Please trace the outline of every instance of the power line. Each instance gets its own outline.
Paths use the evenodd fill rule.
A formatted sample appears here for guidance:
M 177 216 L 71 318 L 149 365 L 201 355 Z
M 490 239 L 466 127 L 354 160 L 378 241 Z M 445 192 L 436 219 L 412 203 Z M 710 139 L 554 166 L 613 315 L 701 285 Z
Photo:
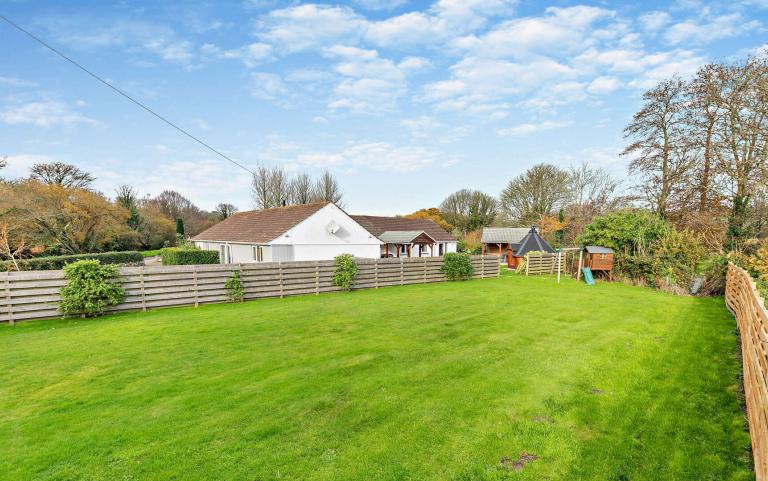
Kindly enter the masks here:
M 75 66 L 90 76 L 149 113 L 160 120 L 198 143 L 219 156 L 253 175 L 253 171 L 208 144 L 190 133 L 156 112 L 149 107 L 113 85 L 63 53 L 55 48 L 3 15 L 0 15 L 0 18 L 16 29 L 27 35 L 35 41 Z

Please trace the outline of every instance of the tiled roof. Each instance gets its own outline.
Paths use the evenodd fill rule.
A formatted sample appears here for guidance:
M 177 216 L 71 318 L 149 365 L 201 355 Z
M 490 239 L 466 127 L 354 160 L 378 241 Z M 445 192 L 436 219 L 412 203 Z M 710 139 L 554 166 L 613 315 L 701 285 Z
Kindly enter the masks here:
M 515 244 L 519 243 L 525 236 L 529 232 L 530 228 L 525 227 L 521 228 L 503 227 L 495 228 L 491 227 L 483 228 L 481 242 L 486 243 L 504 243 Z
M 241 212 L 235 214 L 193 237 L 193 240 L 204 241 L 218 241 L 252 243 L 265 243 L 270 242 L 319 210 L 329 204 L 329 202 L 319 202 L 315 203 Z
M 423 231 L 437 242 L 456 242 L 457 239 L 451 234 L 442 229 L 439 225 L 428 219 L 410 219 L 402 217 L 389 217 L 357 215 L 350 216 L 372 234 L 377 237 L 387 231 Z

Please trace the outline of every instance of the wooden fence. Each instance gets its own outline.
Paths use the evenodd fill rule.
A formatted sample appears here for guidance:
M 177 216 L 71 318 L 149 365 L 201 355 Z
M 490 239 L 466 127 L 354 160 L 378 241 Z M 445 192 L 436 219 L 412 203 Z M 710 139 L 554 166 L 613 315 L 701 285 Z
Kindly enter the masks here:
M 332 282 L 334 261 L 277 262 L 248 264 L 134 267 L 121 267 L 122 283 L 126 294 L 124 302 L 111 308 L 110 311 L 143 310 L 150 308 L 221 302 L 227 301 L 224 283 L 238 269 L 245 288 L 245 299 L 251 299 L 326 292 L 339 290 Z M 48 318 L 60 316 L 58 309 L 59 290 L 66 283 L 61 270 L 47 271 L 7 272 L 0 273 L 0 322 L 13 323 L 17 321 Z M 375 288 L 388 286 L 445 281 L 441 270 L 443 257 L 357 259 L 359 272 L 352 289 Z M 499 277 L 499 261 L 496 255 L 471 256 L 475 278 Z
M 549 274 L 556 274 L 557 270 L 558 258 L 560 261 L 561 274 L 566 272 L 566 255 L 558 255 L 558 253 L 541 253 L 539 254 L 526 254 L 526 275 Z
M 730 263 L 728 269 L 725 300 L 727 305 L 736 318 L 738 327 L 740 332 L 746 406 L 753 453 L 756 481 L 768 481 L 768 313 L 751 277 L 747 272 Z

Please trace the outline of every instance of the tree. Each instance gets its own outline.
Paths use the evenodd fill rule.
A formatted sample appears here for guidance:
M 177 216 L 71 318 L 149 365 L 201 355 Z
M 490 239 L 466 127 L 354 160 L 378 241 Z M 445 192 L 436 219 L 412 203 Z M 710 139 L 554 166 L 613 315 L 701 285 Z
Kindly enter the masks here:
M 688 96 L 690 100 L 686 121 L 688 125 L 688 133 L 692 150 L 695 156 L 693 179 L 693 189 L 698 195 L 698 203 L 696 207 L 701 214 L 708 212 L 717 201 L 715 182 L 717 171 L 717 147 L 715 130 L 722 119 L 723 112 L 718 106 L 717 68 L 710 64 L 701 68 L 688 86 Z
M 120 206 L 124 208 L 128 213 L 127 225 L 136 232 L 141 229 L 143 219 L 139 213 L 138 203 L 139 201 L 138 195 L 134 188 L 126 184 L 122 184 L 116 190 L 115 202 Z
M 252 184 L 252 195 L 255 207 L 258 209 L 265 209 L 279 207 L 289 202 L 290 192 L 290 187 L 288 178 L 283 169 L 277 166 L 269 168 L 261 164 L 253 175 Z
M 560 208 L 567 199 L 568 190 L 567 189 L 568 173 L 558 167 L 547 164 L 537 164 L 509 182 L 501 194 L 501 205 L 505 214 L 516 223 L 526 225 L 536 223 L 543 215 L 551 215 L 555 210 Z
M 314 200 L 315 196 L 314 188 L 312 180 L 308 174 L 304 173 L 300 173 L 291 179 L 289 184 L 290 198 L 289 203 L 298 205 L 310 203 Z
M 217 219 L 221 221 L 229 217 L 239 210 L 238 208 L 232 204 L 226 203 L 220 203 L 214 208 L 214 213 Z
M 560 240 L 564 243 L 573 242 L 583 229 L 595 216 L 604 214 L 617 208 L 622 200 L 616 195 L 620 182 L 615 179 L 604 169 L 590 166 L 586 161 L 581 164 L 569 167 L 566 185 L 566 201 L 562 210 L 564 219 L 559 219 L 564 225 L 566 230 L 562 234 Z
M 151 206 L 160 212 L 173 222 L 180 218 L 183 220 L 186 234 L 190 235 L 194 235 L 206 229 L 215 223 L 215 218 L 208 213 L 202 210 L 180 193 L 170 190 L 165 190 L 155 197 L 143 200 L 142 206 Z
M 23 226 L 22 230 L 29 241 L 35 244 L 43 245 L 52 250 L 67 254 L 94 252 L 109 248 L 122 241 L 129 231 L 126 221 L 127 216 L 125 210 L 114 204 L 97 192 L 79 188 L 68 188 L 58 184 L 44 184 L 34 180 L 28 180 L 12 185 L 8 194 L 11 206 L 7 215 L 14 225 Z
M 449 223 L 464 233 L 476 230 L 482 227 L 490 225 L 494 222 L 498 211 L 498 204 L 495 198 L 480 191 L 463 189 L 448 196 L 440 205 L 439 209 L 443 218 Z
M 665 81 L 643 94 L 644 104 L 624 131 L 625 137 L 634 140 L 623 150 L 622 155 L 632 156 L 629 166 L 630 174 L 638 174 L 642 176 L 642 182 L 638 189 L 653 211 L 664 218 L 672 207 L 672 202 L 679 199 L 680 195 L 687 191 L 682 187 L 688 182 L 692 166 L 692 158 L 686 126 L 687 87 L 684 81 L 676 77 Z
M 316 183 L 314 191 L 314 201 L 325 201 L 332 202 L 342 208 L 342 194 L 338 183 L 334 176 L 326 169 Z
M 51 163 L 37 163 L 32 166 L 31 171 L 31 178 L 45 184 L 54 185 L 59 185 L 66 188 L 76 188 L 89 189 L 95 178 L 89 173 L 84 171 L 73 165 L 60 162 L 55 162 Z
M 731 65 L 718 65 L 714 67 L 713 77 L 716 87 L 712 89 L 718 108 L 723 112 L 715 129 L 715 133 L 718 144 L 718 170 L 725 178 L 730 192 L 731 210 L 728 225 L 728 240 L 732 248 L 749 236 L 748 215 L 749 205 L 758 186 L 764 184 L 768 150 L 768 52 L 760 56 L 748 58 L 745 62 Z
M 175 230 L 177 237 L 185 238 L 185 235 L 184 222 L 182 218 L 177 218 L 175 222 Z
M 453 232 L 454 226 L 447 222 L 438 208 L 424 208 L 404 216 L 405 218 L 414 219 L 427 219 L 432 221 L 448 232 Z

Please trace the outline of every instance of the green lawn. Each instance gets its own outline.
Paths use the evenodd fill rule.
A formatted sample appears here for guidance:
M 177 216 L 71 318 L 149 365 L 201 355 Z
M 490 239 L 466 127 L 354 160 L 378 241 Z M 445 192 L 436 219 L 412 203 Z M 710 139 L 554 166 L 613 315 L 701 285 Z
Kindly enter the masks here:
M 0 329 L 0 479 L 7 480 L 498 480 L 752 480 L 744 414 L 740 411 L 736 327 L 720 298 L 685 298 L 643 288 L 601 283 L 592 288 L 569 280 L 558 286 L 551 278 L 508 276 L 497 279 L 413 286 L 116 315 L 95 320 L 34 322 Z
M 159 256 L 161 253 L 161 249 L 157 249 L 153 250 L 149 250 L 143 251 L 140 252 L 144 258 Z

